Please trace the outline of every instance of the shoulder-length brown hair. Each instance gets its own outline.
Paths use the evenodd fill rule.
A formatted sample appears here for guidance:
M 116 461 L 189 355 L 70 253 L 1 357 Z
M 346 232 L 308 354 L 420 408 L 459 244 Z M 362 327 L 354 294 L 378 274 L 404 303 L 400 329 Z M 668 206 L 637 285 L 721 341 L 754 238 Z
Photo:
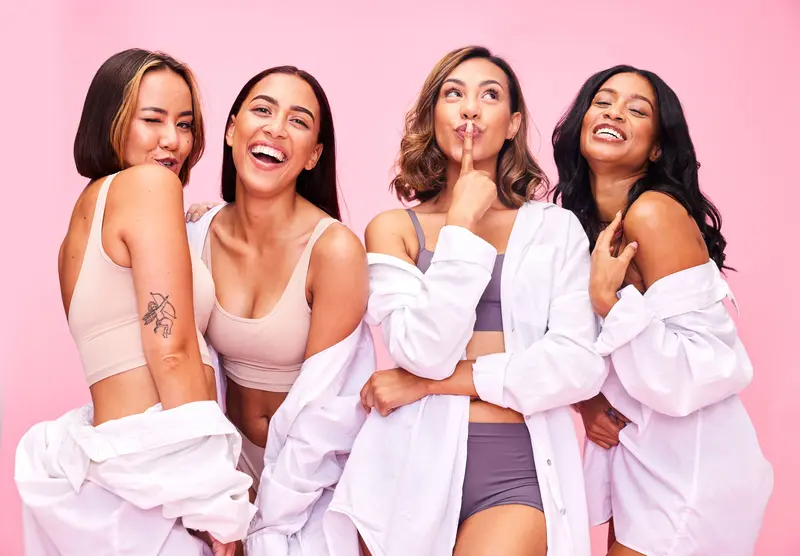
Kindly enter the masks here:
M 199 161 L 205 148 L 204 127 L 200 99 L 193 73 L 186 65 L 163 53 L 134 48 L 113 55 L 100 66 L 91 83 L 84 104 L 74 144 L 74 159 L 78 173 L 92 181 L 125 169 L 123 155 L 129 128 L 137 105 L 140 84 L 145 74 L 152 71 L 167 69 L 182 77 L 189 87 L 192 99 L 193 121 L 192 127 L 193 143 L 191 151 L 178 176 L 184 185 L 188 182 L 191 169 Z
M 521 126 L 514 139 L 506 140 L 498 156 L 497 177 L 498 197 L 505 206 L 517 208 L 527 201 L 536 198 L 539 193 L 546 195 L 549 188 L 549 181 L 530 152 L 527 141 L 528 113 L 518 78 L 508 63 L 504 59 L 494 55 L 485 47 L 471 46 L 452 51 L 441 59 L 426 78 L 415 107 L 406 114 L 405 127 L 397 163 L 397 174 L 390 184 L 399 199 L 406 202 L 415 201 L 423 202 L 434 198 L 445 188 L 447 159 L 435 141 L 434 112 L 443 82 L 456 67 L 468 60 L 476 58 L 486 59 L 501 69 L 507 76 L 509 87 L 511 113 L 521 113 Z

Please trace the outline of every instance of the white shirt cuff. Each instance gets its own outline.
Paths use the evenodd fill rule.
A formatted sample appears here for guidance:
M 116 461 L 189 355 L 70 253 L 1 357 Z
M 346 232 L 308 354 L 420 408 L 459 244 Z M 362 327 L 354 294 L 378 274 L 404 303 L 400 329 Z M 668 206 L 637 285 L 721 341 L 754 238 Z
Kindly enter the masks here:
M 604 320 L 600 334 L 594 345 L 595 350 L 602 356 L 607 356 L 617 349 L 631 341 L 649 326 L 650 322 L 657 316 L 649 306 L 644 297 L 633 285 L 628 285 L 618 293 L 619 300 L 610 311 Z

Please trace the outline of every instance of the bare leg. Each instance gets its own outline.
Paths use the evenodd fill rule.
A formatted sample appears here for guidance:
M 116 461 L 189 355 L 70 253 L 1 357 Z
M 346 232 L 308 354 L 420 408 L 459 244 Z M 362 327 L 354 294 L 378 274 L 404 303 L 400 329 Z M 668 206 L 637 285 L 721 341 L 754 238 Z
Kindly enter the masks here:
M 616 542 L 611 547 L 609 551 L 607 556 L 646 556 L 643 554 L 628 548 Z
M 359 533 L 359 548 L 360 546 L 362 556 L 371 556 L 371 554 L 367 548 L 362 538 Z
M 545 514 L 536 508 L 515 504 L 512 505 L 495 506 L 479 512 L 468 518 L 460 527 L 455 545 L 454 556 L 546 556 L 547 550 Z
M 608 549 L 610 550 L 615 543 L 616 539 L 614 530 L 613 517 L 608 521 Z

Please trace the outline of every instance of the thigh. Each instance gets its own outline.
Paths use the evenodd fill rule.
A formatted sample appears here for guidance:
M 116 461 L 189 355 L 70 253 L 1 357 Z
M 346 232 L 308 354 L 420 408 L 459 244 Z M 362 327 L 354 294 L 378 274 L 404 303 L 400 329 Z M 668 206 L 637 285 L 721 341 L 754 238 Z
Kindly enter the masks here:
M 371 556 L 371 554 L 367 548 L 362 538 L 359 533 L 358 539 L 359 545 L 361 552 L 361 556 Z
M 622 545 L 617 542 L 614 542 L 609 551 L 607 556 L 647 556 L 643 554 L 634 550 L 628 548 Z
M 547 551 L 545 514 L 536 508 L 514 504 L 494 506 L 476 513 L 464 521 L 459 530 L 453 556 L 492 556 L 500 554 L 504 556 L 545 556 Z

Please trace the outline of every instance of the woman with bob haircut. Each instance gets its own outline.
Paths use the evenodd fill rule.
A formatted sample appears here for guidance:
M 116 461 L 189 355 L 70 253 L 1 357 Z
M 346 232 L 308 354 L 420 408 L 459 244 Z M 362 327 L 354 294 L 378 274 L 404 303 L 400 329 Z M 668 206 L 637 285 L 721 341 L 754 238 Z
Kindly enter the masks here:
M 77 200 L 59 256 L 59 279 L 68 326 L 76 344 L 91 397 L 91 403 L 29 429 L 17 448 L 15 478 L 23 505 L 26 556 L 65 556 L 137 554 L 142 556 L 233 555 L 235 541 L 244 537 L 255 510 L 246 496 L 252 480 L 236 469 L 242 439 L 217 404 L 214 371 L 203 336 L 214 301 L 214 286 L 207 268 L 190 253 L 183 217 L 183 188 L 204 147 L 202 114 L 193 75 L 185 65 L 165 54 L 132 48 L 112 56 L 99 69 L 89 87 L 75 141 L 75 162 L 79 173 L 90 181 Z

